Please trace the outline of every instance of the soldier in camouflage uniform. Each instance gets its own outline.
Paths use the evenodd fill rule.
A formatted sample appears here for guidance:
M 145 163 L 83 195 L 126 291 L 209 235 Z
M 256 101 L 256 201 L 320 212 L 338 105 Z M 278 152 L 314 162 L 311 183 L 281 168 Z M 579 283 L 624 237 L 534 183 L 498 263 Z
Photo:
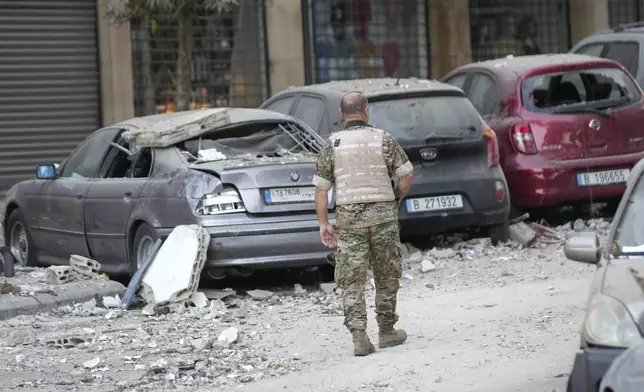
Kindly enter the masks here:
M 373 272 L 376 288 L 376 311 L 379 330 L 379 348 L 401 345 L 407 338 L 405 330 L 393 328 L 398 319 L 396 312 L 397 293 L 402 272 L 398 217 L 399 201 L 409 191 L 413 175 L 413 168 L 406 154 L 396 140 L 387 132 L 368 125 L 368 107 L 367 98 L 359 92 L 350 92 L 342 98 L 340 111 L 346 124 L 346 129 L 333 134 L 318 156 L 313 183 L 316 187 L 316 208 L 320 224 L 321 241 L 330 248 L 337 246 L 335 269 L 335 281 L 342 290 L 345 325 L 352 332 L 355 356 L 368 355 L 376 350 L 366 334 L 367 317 L 364 291 L 369 266 Z M 327 192 L 335 185 L 337 238 L 334 228 L 329 224 Z M 397 190 L 392 187 L 394 178 L 398 184 Z

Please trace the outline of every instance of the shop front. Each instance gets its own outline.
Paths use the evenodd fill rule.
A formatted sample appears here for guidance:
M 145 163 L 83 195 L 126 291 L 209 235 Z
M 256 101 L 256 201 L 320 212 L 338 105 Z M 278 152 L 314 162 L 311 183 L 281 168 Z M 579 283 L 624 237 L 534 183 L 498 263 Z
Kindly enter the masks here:
M 313 73 L 311 82 L 319 83 L 334 80 L 382 77 L 412 77 L 427 78 L 429 72 L 428 53 L 427 0 L 309 0 L 307 6 L 311 14 L 312 34 L 311 44 L 313 53 Z

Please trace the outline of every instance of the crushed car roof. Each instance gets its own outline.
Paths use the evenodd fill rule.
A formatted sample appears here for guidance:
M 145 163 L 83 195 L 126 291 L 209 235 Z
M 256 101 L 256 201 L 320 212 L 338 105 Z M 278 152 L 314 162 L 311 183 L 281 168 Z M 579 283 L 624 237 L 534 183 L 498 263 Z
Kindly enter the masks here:
M 396 93 L 404 93 L 414 91 L 425 91 L 429 90 L 440 91 L 455 91 L 462 92 L 459 88 L 436 80 L 432 80 L 413 78 L 374 78 L 372 79 L 362 79 L 335 81 L 324 83 L 300 87 L 295 87 L 290 90 L 308 91 L 306 90 L 315 91 L 325 90 L 330 93 L 343 94 L 352 91 L 360 91 L 368 97 Z
M 561 53 L 559 54 L 549 54 L 522 56 L 512 56 L 473 63 L 464 66 L 459 69 L 476 68 L 484 68 L 502 70 L 506 70 L 520 75 L 538 68 L 561 65 L 575 65 L 592 63 L 600 64 L 613 63 L 613 61 L 590 56 L 570 53 Z
M 239 108 L 216 108 L 203 110 L 195 110 L 133 118 L 114 125 L 127 129 L 122 136 L 129 141 L 133 141 L 141 147 L 167 147 L 225 126 L 250 122 L 295 120 L 291 117 L 277 112 L 261 109 Z

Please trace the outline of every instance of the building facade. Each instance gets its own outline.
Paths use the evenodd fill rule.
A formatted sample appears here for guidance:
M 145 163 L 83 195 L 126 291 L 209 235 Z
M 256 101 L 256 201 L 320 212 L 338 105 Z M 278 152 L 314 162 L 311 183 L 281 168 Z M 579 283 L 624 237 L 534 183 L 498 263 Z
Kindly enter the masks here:
M 239 0 L 237 6 L 222 13 L 203 12 L 194 17 L 189 45 L 192 60 L 188 80 L 190 106 L 196 108 L 219 106 L 256 106 L 272 94 L 293 85 L 309 84 L 331 80 L 388 76 L 401 77 L 439 78 L 455 67 L 469 62 L 507 55 L 566 51 L 571 45 L 592 32 L 622 23 L 644 20 L 644 0 Z M 102 0 L 1 0 L 0 5 L 0 194 L 14 183 L 33 176 L 35 168 L 40 163 L 59 162 L 88 134 L 98 128 L 133 116 L 173 111 L 176 103 L 177 54 L 178 40 L 176 23 L 153 17 L 147 20 L 116 24 L 107 16 L 106 2 Z

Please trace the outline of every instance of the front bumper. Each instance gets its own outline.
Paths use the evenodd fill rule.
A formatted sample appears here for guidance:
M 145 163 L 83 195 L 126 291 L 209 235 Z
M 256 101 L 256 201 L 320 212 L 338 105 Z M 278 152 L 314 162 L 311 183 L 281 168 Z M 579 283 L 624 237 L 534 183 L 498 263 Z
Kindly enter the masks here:
M 327 255 L 335 250 L 324 247 L 320 239 L 318 220 L 305 220 L 298 221 L 244 224 L 210 227 L 204 227 L 211 236 L 206 263 L 204 269 L 230 268 L 241 267 L 253 269 L 303 267 L 327 265 Z M 158 229 L 157 233 L 163 240 L 171 233 L 173 229 Z
M 570 376 L 570 392 L 597 392 L 602 378 L 614 360 L 626 350 L 623 349 L 587 347 L 575 355 L 573 369 Z

